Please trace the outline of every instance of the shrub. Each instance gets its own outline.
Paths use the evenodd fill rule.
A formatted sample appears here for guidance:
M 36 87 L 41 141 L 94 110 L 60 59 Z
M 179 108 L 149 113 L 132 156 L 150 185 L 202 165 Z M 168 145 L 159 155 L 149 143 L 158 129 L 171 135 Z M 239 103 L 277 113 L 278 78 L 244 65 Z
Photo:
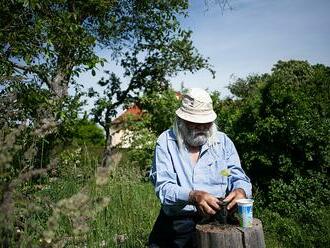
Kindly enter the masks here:
M 242 165 L 253 182 L 254 189 L 258 189 L 257 200 L 257 212 L 266 209 L 271 212 L 264 214 L 264 223 L 268 230 L 276 236 L 274 240 L 279 240 L 285 247 L 292 246 L 317 246 L 319 242 L 323 244 L 330 243 L 325 233 L 329 233 L 328 228 L 325 224 L 329 222 L 329 215 L 322 210 L 329 207 L 329 177 L 328 172 L 330 161 L 329 125 L 330 111 L 330 68 L 323 65 L 311 65 L 305 61 L 292 61 L 280 61 L 274 65 L 271 73 L 262 75 L 254 75 L 237 81 L 229 87 L 236 98 L 216 101 L 215 110 L 219 117 L 218 124 L 233 140 L 241 157 Z
M 154 150 L 157 138 L 154 132 L 139 124 L 130 130 L 135 134 L 131 135 L 125 137 L 124 141 L 126 143 L 129 138 L 130 147 L 124 151 L 123 149 L 124 158 L 121 162 L 122 165 L 124 165 L 124 170 L 130 170 L 134 171 L 138 173 L 140 179 L 147 180 L 148 172 L 150 168 L 152 163 Z

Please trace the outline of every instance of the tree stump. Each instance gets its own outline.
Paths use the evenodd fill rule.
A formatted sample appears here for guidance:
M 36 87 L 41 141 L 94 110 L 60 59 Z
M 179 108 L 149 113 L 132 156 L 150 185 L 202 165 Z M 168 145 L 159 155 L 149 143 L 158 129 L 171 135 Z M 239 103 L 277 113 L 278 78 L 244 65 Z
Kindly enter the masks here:
M 242 228 L 238 226 L 234 225 L 220 224 L 211 223 L 207 224 L 199 224 L 196 226 L 197 244 L 197 248 L 261 248 L 265 248 L 264 235 L 261 220 L 254 218 L 253 221 L 253 226 L 249 228 Z

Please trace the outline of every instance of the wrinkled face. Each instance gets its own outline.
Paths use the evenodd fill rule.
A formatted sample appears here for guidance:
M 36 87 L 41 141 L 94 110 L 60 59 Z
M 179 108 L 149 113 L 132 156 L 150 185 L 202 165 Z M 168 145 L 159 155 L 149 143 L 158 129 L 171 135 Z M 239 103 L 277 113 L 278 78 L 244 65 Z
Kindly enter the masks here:
M 213 123 L 204 123 L 202 124 L 189 122 L 187 121 L 183 121 L 182 124 L 181 130 L 183 138 L 188 145 L 193 146 L 200 146 L 206 143 L 208 139 L 211 135 L 211 128 Z

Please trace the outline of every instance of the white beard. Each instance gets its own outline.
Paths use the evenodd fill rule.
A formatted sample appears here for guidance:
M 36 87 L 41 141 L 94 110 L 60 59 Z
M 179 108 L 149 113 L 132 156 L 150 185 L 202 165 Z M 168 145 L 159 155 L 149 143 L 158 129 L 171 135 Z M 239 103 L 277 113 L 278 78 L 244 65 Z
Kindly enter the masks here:
M 197 135 L 189 137 L 188 135 L 186 138 L 186 142 L 191 146 L 195 146 L 195 147 L 204 145 L 207 141 L 208 139 L 206 135 L 202 134 L 197 134 Z
M 210 136 L 210 129 L 201 130 L 197 130 L 189 129 L 187 127 L 183 122 L 182 124 L 184 125 L 180 125 L 180 130 L 182 134 L 182 137 L 187 144 L 195 147 L 204 145 L 208 140 L 208 139 Z

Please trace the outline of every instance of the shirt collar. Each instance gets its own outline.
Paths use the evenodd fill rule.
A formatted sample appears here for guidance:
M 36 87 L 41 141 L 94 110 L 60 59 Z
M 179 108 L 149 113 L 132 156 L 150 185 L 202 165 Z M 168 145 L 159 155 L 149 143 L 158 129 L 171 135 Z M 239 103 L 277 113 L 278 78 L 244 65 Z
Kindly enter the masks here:
M 171 140 L 177 140 L 176 136 L 172 127 L 169 132 L 169 134 L 168 139 Z
M 202 155 L 205 151 L 209 149 L 209 143 L 207 142 L 203 145 L 202 146 L 200 151 L 200 155 Z

